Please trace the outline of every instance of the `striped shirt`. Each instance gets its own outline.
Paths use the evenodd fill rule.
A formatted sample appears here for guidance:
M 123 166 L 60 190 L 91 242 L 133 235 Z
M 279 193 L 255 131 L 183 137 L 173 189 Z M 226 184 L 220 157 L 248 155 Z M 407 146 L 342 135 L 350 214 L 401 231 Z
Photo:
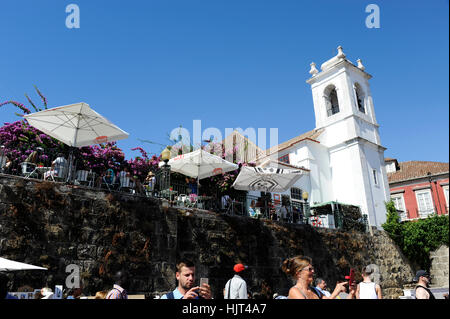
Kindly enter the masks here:
M 114 284 L 112 290 L 110 290 L 105 299 L 128 299 L 127 293 L 126 292 L 123 288 L 118 285 Z

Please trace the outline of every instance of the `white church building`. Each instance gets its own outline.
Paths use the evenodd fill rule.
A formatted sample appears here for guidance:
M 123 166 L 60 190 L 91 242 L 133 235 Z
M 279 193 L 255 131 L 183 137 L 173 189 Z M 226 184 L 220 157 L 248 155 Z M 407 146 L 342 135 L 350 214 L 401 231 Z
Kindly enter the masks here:
M 314 63 L 311 63 L 310 77 L 306 82 L 311 85 L 315 116 L 315 129 L 264 151 L 257 150 L 255 162 L 260 166 L 294 169 L 303 169 L 305 173 L 290 190 L 283 194 L 290 196 L 292 201 L 301 200 L 295 195 L 307 191 L 309 204 L 313 206 L 330 201 L 359 206 L 362 214 L 367 216 L 369 225 L 379 228 L 386 220 L 386 211 L 385 204 L 390 198 L 388 180 L 385 168 L 384 157 L 385 149 L 381 144 L 369 82 L 371 75 L 366 72 L 360 60 L 355 64 L 346 59 L 342 47 L 338 47 L 338 54 L 321 65 L 319 71 Z

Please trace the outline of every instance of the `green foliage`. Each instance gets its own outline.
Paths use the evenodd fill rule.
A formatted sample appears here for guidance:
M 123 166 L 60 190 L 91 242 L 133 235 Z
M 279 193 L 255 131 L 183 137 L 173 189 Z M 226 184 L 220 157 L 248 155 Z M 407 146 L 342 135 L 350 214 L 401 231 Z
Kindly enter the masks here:
M 399 216 L 392 201 L 386 204 L 387 212 L 387 218 L 386 223 L 382 225 L 383 228 L 401 249 L 403 253 L 411 262 L 415 263 L 422 268 L 429 270 L 431 263 L 429 255 L 431 251 L 435 250 L 444 244 L 449 246 L 449 219 L 448 215 L 432 215 L 425 219 L 405 222 L 401 223 Z

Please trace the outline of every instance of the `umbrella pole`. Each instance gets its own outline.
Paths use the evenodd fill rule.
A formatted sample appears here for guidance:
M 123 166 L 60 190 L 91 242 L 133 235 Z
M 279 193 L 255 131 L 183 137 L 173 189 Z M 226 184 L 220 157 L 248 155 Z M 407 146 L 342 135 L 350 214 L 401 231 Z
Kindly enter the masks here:
M 69 154 L 69 163 L 68 174 L 66 182 L 70 183 L 72 179 L 73 172 L 72 168 L 73 164 L 73 147 L 71 147 Z
M 70 154 L 69 159 L 69 170 L 68 175 L 67 182 L 71 182 L 73 172 L 72 168 L 73 160 L 73 154 L 74 146 L 71 146 Z M 77 114 L 77 124 L 75 128 L 74 144 L 72 145 L 76 145 L 78 136 L 79 126 L 80 120 L 82 115 L 81 112 L 81 108 L 79 114 Z

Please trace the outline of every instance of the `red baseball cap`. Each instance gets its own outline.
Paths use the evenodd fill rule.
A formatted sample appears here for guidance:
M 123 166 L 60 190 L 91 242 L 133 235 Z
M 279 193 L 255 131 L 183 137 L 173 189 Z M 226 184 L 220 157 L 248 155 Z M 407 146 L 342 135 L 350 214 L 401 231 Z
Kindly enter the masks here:
M 236 273 L 238 273 L 248 268 L 249 267 L 242 264 L 236 264 L 233 268 Z

